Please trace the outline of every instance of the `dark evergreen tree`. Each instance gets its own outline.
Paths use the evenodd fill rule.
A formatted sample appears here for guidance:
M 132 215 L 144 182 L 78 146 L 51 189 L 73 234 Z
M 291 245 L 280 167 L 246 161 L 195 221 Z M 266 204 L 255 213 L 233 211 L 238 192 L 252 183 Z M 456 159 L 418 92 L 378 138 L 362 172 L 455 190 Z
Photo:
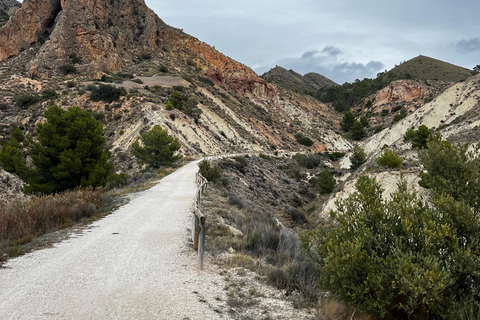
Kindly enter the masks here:
M 407 131 L 404 136 L 404 142 L 412 141 L 412 147 L 416 149 L 425 149 L 427 146 L 427 141 L 432 132 L 427 126 L 423 125 L 421 125 L 416 131 L 413 127 L 408 130 Z
M 352 139 L 357 140 L 357 141 L 362 139 L 365 135 L 365 130 L 363 125 L 358 120 L 354 122 L 349 131 L 348 134 Z
M 343 131 L 348 132 L 354 123 L 355 123 L 356 119 L 355 115 L 349 110 L 345 112 L 345 113 L 342 120 L 341 127 Z
M 142 163 L 154 168 L 159 168 L 162 166 L 171 166 L 172 163 L 182 158 L 182 154 L 175 154 L 181 146 L 178 140 L 169 135 L 167 131 L 158 126 L 156 126 L 141 136 L 142 145 L 141 147 L 138 141 L 134 142 L 131 150 L 133 155 Z
M 35 171 L 27 181 L 26 192 L 39 193 L 53 193 L 70 189 L 80 186 L 85 187 L 90 186 L 95 187 L 104 186 L 108 176 L 113 171 L 113 165 L 107 161 L 111 155 L 103 149 L 105 140 L 103 136 L 103 128 L 101 123 L 96 120 L 88 110 L 82 110 L 78 107 L 72 107 L 65 111 L 57 106 L 53 106 L 45 112 L 46 123 L 36 125 L 36 129 L 38 141 L 30 141 L 28 145 L 30 155 L 35 166 Z
M 355 147 L 352 154 L 349 158 L 351 162 L 350 170 L 351 169 L 353 169 L 354 170 L 358 168 L 364 163 L 366 162 L 367 158 L 367 157 L 364 151 L 361 147 L 357 146 L 358 147 Z
M 468 151 L 470 147 L 466 144 L 458 145 L 453 145 L 446 141 L 443 141 L 439 133 L 433 133 L 429 138 L 427 142 L 427 149 L 421 150 L 419 153 L 424 170 L 420 172 L 421 181 L 419 183 L 422 187 L 431 188 L 438 194 L 445 193 L 451 196 L 456 200 L 466 203 L 478 214 L 480 213 L 480 175 L 479 171 L 480 165 L 480 158 L 478 157 L 479 145 L 472 151 Z
M 320 194 L 328 194 L 332 192 L 335 186 L 336 182 L 336 181 L 331 172 L 327 169 L 325 169 L 320 175 L 318 181 L 319 190 Z

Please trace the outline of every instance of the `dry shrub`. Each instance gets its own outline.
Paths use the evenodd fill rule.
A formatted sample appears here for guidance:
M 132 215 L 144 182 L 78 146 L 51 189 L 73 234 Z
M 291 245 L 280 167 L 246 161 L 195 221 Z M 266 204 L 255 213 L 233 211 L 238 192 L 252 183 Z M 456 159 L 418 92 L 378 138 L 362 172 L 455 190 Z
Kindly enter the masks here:
M 253 258 L 245 254 L 235 254 L 230 256 L 226 259 L 225 263 L 228 267 L 233 268 L 239 267 L 253 271 L 255 270 L 257 265 Z
M 319 299 L 317 307 L 317 320 L 371 320 L 371 317 L 359 311 L 352 307 L 348 306 L 343 303 L 331 298 L 325 297 Z
M 0 204 L 0 241 L 12 241 L 26 237 L 34 236 L 38 236 L 53 230 L 56 228 L 70 225 L 75 222 L 93 215 L 100 206 L 102 206 L 104 197 L 102 191 L 89 188 L 75 190 L 53 195 L 32 198 L 28 200 L 13 202 L 5 204 Z

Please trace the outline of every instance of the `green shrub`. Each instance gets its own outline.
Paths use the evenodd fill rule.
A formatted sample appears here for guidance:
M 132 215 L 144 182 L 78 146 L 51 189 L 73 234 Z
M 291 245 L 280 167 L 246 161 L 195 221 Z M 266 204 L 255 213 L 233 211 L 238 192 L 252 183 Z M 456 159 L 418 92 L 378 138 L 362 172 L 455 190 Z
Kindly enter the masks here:
M 364 163 L 367 161 L 367 157 L 364 151 L 361 147 L 357 146 L 358 147 L 355 147 L 352 154 L 349 158 L 351 162 L 350 170 L 351 169 L 355 170 L 358 168 Z
M 334 153 L 325 152 L 324 155 L 328 157 L 330 160 L 335 162 L 339 160 L 340 159 L 345 156 L 345 153 L 343 152 L 332 152 Z
M 384 126 L 382 125 L 378 125 L 380 126 L 375 127 L 374 132 L 375 134 L 381 132 L 384 128 Z
M 416 131 L 412 126 L 409 130 L 408 129 L 404 136 L 404 142 L 412 141 L 412 147 L 416 149 L 425 149 L 427 146 L 427 141 L 430 136 L 432 132 L 427 126 L 423 125 L 420 125 Z
M 221 169 L 216 166 L 211 166 L 211 162 L 206 159 L 205 159 L 198 163 L 199 169 L 199 173 L 206 179 L 210 182 L 215 182 L 220 178 L 221 174 Z
M 125 96 L 127 91 L 123 88 L 117 88 L 111 85 L 107 85 L 101 84 L 100 85 L 93 88 L 90 95 L 90 99 L 93 101 L 104 101 L 110 103 L 119 100 L 121 96 Z
M 401 120 L 407 116 L 408 114 L 408 113 L 405 107 L 401 107 L 400 112 L 395 115 L 393 119 L 392 124 L 393 124 Z
M 54 89 L 46 89 L 42 90 L 40 94 L 41 94 L 41 99 L 44 100 L 48 100 L 56 98 L 58 95 Z
M 248 165 L 247 164 L 247 161 L 245 157 L 243 156 L 238 156 L 234 157 L 235 160 L 236 161 L 244 166 Z
M 177 109 L 181 111 L 186 115 L 191 117 L 197 122 L 200 117 L 203 111 L 198 107 L 198 103 L 195 97 L 188 97 L 177 90 L 175 90 L 171 95 L 169 100 L 165 106 L 166 110 L 172 110 L 173 108 Z M 183 90 L 183 87 L 180 88 Z
M 444 141 L 439 133 L 432 133 L 427 142 L 427 149 L 420 150 L 419 154 L 424 171 L 420 172 L 421 181 L 418 183 L 423 187 L 433 189 L 437 194 L 445 193 L 451 196 L 457 201 L 461 201 L 469 205 L 477 215 L 480 211 L 480 175 L 479 170 L 480 166 L 479 149 L 479 145 L 469 152 L 469 144 L 453 145 L 446 141 Z
M 197 100 L 193 97 L 190 97 L 185 101 L 183 110 L 182 110 L 186 115 L 191 117 L 192 118 L 196 121 L 198 121 L 198 118 L 199 120 L 202 113 L 202 110 L 197 106 L 198 104 Z
M 294 156 L 294 157 L 296 161 L 297 161 L 299 165 L 308 169 L 312 169 L 318 166 L 321 162 L 321 156 L 317 154 L 309 155 L 305 155 L 298 153 Z
M 400 169 L 402 166 L 403 159 L 390 149 L 385 149 L 383 155 L 377 159 L 377 163 L 379 166 L 391 168 L 395 168 Z
M 211 79 L 204 77 L 199 76 L 198 79 L 199 81 L 209 85 L 212 86 L 216 85 L 215 84 Z
M 328 194 L 332 192 L 335 186 L 336 182 L 336 180 L 328 169 L 325 169 L 320 175 L 318 181 L 318 185 L 320 194 Z
M 294 136 L 297 142 L 298 143 L 305 146 L 309 147 L 313 145 L 315 143 L 310 138 L 306 136 L 301 133 L 298 133 L 294 135 Z
M 41 98 L 36 95 L 34 95 L 26 93 L 19 93 L 21 94 L 17 94 L 14 96 L 14 100 L 18 107 L 22 108 L 23 109 L 27 109 L 31 106 L 41 101 Z
M 20 147 L 19 141 L 15 136 L 17 135 L 12 132 L 11 139 L 3 144 L 0 153 L 0 167 L 4 169 L 5 171 L 16 174 L 24 180 L 28 175 L 28 169 L 26 166 L 24 157 Z M 20 138 L 23 139 L 23 136 Z
M 169 71 L 168 67 L 165 66 L 165 65 L 161 65 L 158 67 L 158 71 L 162 73 L 168 73 Z
M 150 53 L 141 53 L 138 57 L 138 58 L 140 61 L 144 61 L 151 60 L 152 57 Z
M 194 81 L 194 80 L 192 76 L 190 75 L 183 75 L 182 78 L 190 83 L 192 83 L 193 85 Z
M 121 174 L 111 174 L 108 178 L 104 190 L 111 190 L 111 189 L 120 187 L 126 185 L 128 182 L 128 180 L 131 176 L 127 174 L 123 173 L 119 173 Z
M 70 63 L 69 63 L 59 66 L 59 69 L 62 74 L 67 75 L 76 73 L 77 71 L 74 65 Z
M 408 320 L 425 319 L 451 319 L 452 311 L 456 312 L 463 301 L 479 301 L 478 290 L 480 286 L 479 241 L 480 220 L 469 207 L 445 195 L 432 198 L 432 207 L 428 205 L 413 192 L 409 191 L 404 181 L 399 183 L 398 192 L 391 194 L 391 200 L 382 199 L 383 191 L 377 182 L 365 176 L 361 176 L 356 183 L 356 191 L 348 199 L 339 201 L 336 212 L 331 213 L 337 220 L 334 226 L 322 227 L 302 238 L 302 244 L 307 253 L 314 249 L 317 255 L 311 256 L 323 267 L 320 282 L 321 289 L 329 292 L 346 303 L 372 315 L 376 319 Z

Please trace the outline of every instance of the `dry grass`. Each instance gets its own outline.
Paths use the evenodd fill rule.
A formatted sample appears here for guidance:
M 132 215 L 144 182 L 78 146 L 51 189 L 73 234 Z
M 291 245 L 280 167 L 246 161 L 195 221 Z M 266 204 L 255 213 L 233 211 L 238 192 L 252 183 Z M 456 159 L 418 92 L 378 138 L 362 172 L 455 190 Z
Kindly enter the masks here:
M 41 235 L 57 228 L 61 228 L 69 226 L 82 219 L 91 217 L 103 204 L 104 196 L 101 190 L 85 189 L 72 190 L 59 194 L 32 198 L 28 200 L 13 202 L 5 204 L 0 204 L 0 242 L 12 242 L 16 245 L 21 244 L 27 239 Z
M 346 305 L 331 298 L 326 298 L 324 297 L 319 300 L 317 307 L 317 320 L 371 320 L 372 318 L 368 315 L 361 312 L 352 307 Z

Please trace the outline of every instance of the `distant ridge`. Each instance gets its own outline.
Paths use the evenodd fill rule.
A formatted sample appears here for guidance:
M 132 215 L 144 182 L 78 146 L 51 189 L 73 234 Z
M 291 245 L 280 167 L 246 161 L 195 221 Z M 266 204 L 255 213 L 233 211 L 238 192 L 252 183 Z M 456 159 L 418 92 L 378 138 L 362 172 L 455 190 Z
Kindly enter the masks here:
M 472 75 L 471 70 L 429 57 L 421 55 L 396 66 L 396 67 L 387 72 L 396 78 L 423 80 L 435 80 L 449 82 L 457 82 L 465 80 Z
M 297 91 L 302 93 L 306 91 L 311 92 L 316 92 L 319 88 L 331 86 L 336 85 L 335 82 L 317 73 L 308 73 L 303 76 L 300 74 L 292 70 L 288 70 L 280 66 L 276 66 L 276 67 L 265 73 L 260 77 L 269 82 L 270 82 L 288 90 Z

